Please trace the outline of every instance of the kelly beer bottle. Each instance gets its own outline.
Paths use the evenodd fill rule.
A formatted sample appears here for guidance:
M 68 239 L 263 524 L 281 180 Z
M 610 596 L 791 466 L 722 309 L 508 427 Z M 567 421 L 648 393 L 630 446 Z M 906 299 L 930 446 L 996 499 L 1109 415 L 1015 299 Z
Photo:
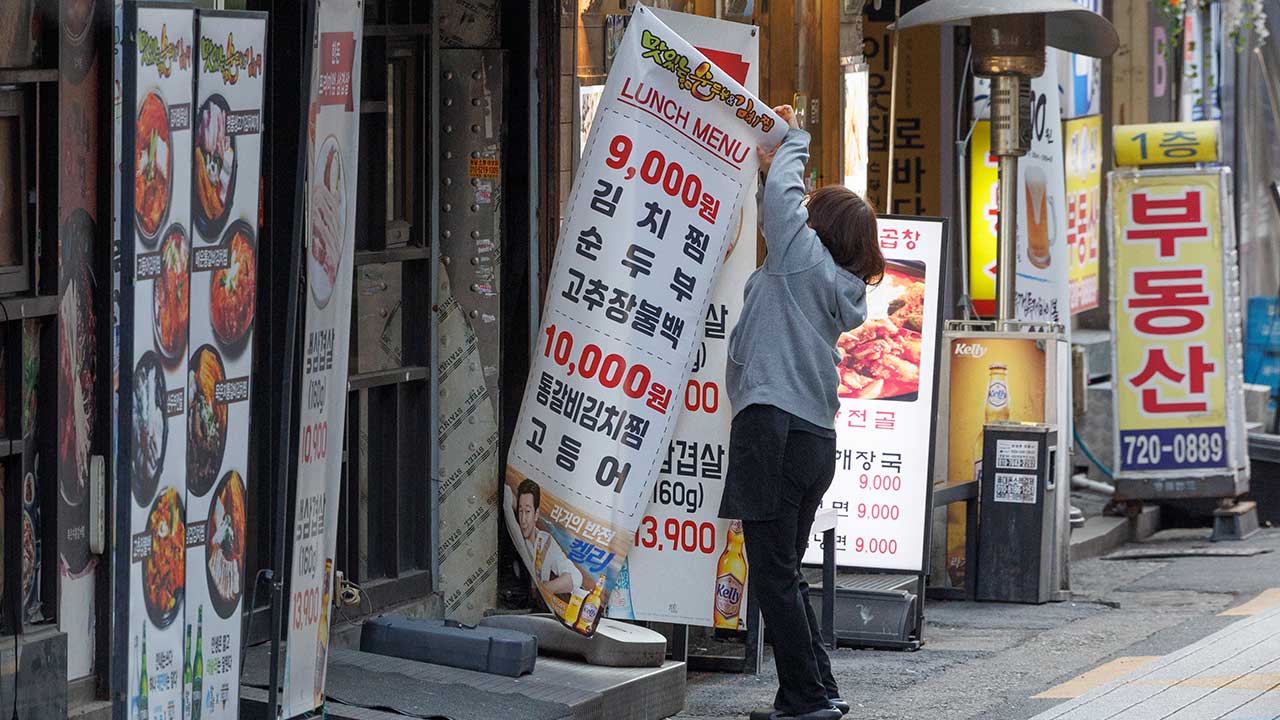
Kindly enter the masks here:
M 990 364 L 986 396 L 983 426 L 995 422 L 1007 422 L 1011 419 L 1010 408 L 1010 394 L 1008 384 L 1008 367 L 1002 363 Z M 982 473 L 984 436 L 984 428 L 979 426 L 974 446 L 973 460 L 974 464 L 973 481 L 980 481 Z
M 563 615 L 562 620 L 565 625 L 571 628 L 575 627 L 588 592 L 584 588 L 578 587 L 572 594 Z
M 326 559 L 317 636 L 317 657 L 314 676 L 314 701 L 317 707 L 324 703 L 324 684 L 327 659 L 327 645 L 329 637 L 329 620 L 328 611 L 330 603 L 331 589 L 331 580 L 333 576 L 333 563 L 332 559 Z
M 744 539 L 741 521 L 735 520 L 730 523 L 725 549 L 719 558 L 717 569 L 713 617 L 716 628 L 737 630 L 747 575 L 747 565 L 743 550 Z
M 582 604 L 575 627 L 582 633 L 589 633 L 594 626 L 600 608 L 603 589 L 607 577 L 602 573 L 598 578 L 594 587 Z

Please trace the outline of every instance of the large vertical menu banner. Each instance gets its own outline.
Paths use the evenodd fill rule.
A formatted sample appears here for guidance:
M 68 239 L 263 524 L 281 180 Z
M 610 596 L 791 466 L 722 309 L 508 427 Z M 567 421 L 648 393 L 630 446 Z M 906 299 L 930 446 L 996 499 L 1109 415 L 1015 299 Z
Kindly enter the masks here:
M 193 109 L 189 349 L 186 357 L 187 461 L 186 606 L 184 640 L 189 718 L 238 718 L 241 603 L 244 597 L 247 542 L 246 510 L 249 485 L 250 392 L 257 271 L 256 259 L 267 18 L 261 13 L 200 12 L 197 29 L 197 91 Z
M 106 431 L 93 421 L 99 417 L 98 377 L 107 364 L 98 354 L 98 342 L 104 323 L 98 294 L 104 280 L 93 273 L 102 251 L 97 241 L 106 216 L 98 201 L 100 158 L 99 129 L 105 121 L 104 105 L 100 100 L 100 63 L 107 58 L 96 24 L 105 15 L 100 3 L 60 3 L 59 64 L 62 74 L 58 87 L 59 172 L 58 179 L 59 312 L 57 319 L 57 389 L 52 391 L 58 402 L 56 476 L 46 473 L 41 482 L 57 482 L 58 491 L 56 546 L 59 588 L 58 628 L 68 636 L 68 679 L 82 678 L 92 672 L 96 634 L 94 585 L 97 560 L 89 551 L 89 463 L 96 439 Z M 36 397 L 37 404 L 48 398 Z
M 720 568 L 737 562 L 731 544 L 741 551 L 741 534 L 731 538 L 732 522 L 717 518 L 724 482 L 732 408 L 723 392 L 728 339 L 741 313 L 745 283 L 756 267 L 757 208 L 754 202 L 755 178 L 746 184 L 746 197 L 737 224 L 730 228 L 729 251 L 711 292 L 711 301 L 703 320 L 703 334 L 688 381 L 676 396 L 685 409 L 678 419 L 640 526 L 640 537 L 625 561 L 623 577 L 609 600 L 610 617 L 736 628 L 746 617 L 746 562 L 738 573 L 721 573 Z M 753 26 L 681 13 L 654 11 L 659 19 L 750 92 L 756 92 L 759 82 L 758 32 Z M 678 536 L 693 529 L 711 542 L 685 545 Z
M 840 408 L 836 417 L 837 447 L 836 474 L 822 506 L 837 509 L 836 556 L 841 566 L 924 572 L 933 456 L 931 441 L 936 413 L 937 383 L 942 311 L 941 288 L 945 271 L 946 221 L 930 219 L 883 216 L 879 219 L 880 244 L 888 266 L 882 282 L 867 292 L 867 321 L 839 337 Z M 810 545 L 804 561 L 821 563 L 820 535 Z
M 1228 171 L 1216 167 L 1207 170 L 1119 171 L 1111 174 L 1111 225 L 1109 229 L 1113 262 L 1113 319 L 1117 474 L 1171 478 L 1233 472 L 1245 463 L 1240 448 L 1243 422 L 1240 404 L 1239 334 L 1237 298 L 1233 296 L 1235 249 L 1229 218 Z
M 1066 180 L 1065 178 L 1067 247 L 1069 294 L 1069 310 L 1072 315 L 1098 307 L 1099 257 L 1102 210 L 1101 200 L 1102 174 L 1101 115 L 1092 115 L 1064 121 Z
M 184 714 L 184 609 L 186 597 L 187 383 L 192 237 L 190 218 L 194 64 L 194 12 L 190 7 L 139 3 L 125 5 L 123 31 L 122 235 L 120 373 L 119 503 L 128 519 L 128 537 L 118 538 L 127 572 L 128 645 L 116 650 L 128 655 L 129 718 L 175 718 Z
M 649 532 L 642 524 L 685 401 L 692 369 L 698 358 L 713 284 L 735 237 L 744 196 L 757 169 L 756 146 L 778 144 L 786 132 L 783 123 L 738 81 L 639 5 L 616 57 L 579 164 L 549 282 L 542 326 L 508 461 L 504 501 L 517 519 L 508 529 L 545 602 L 565 624 L 586 635 L 594 632 L 634 541 L 648 542 Z M 653 528 L 658 551 L 675 542 L 687 553 L 713 554 L 721 538 L 716 524 L 681 520 L 678 529 Z M 713 400 L 697 391 L 700 406 Z
M 324 674 L 328 649 L 328 608 L 331 603 L 333 558 L 336 550 L 338 507 L 346 410 L 354 247 L 363 11 L 359 0 L 315 0 L 307 133 L 306 220 L 303 229 L 307 274 L 303 344 L 302 388 L 298 430 L 297 487 L 293 533 L 283 707 L 286 718 L 317 708 L 323 701 Z

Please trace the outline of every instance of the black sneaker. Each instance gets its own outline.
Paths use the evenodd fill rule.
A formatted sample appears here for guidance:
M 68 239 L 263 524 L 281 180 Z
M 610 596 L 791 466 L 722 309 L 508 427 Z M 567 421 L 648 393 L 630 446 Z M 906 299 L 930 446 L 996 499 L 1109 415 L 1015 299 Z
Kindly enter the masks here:
M 751 712 L 749 716 L 750 720 L 840 720 L 844 713 L 834 706 L 796 715 L 781 710 L 763 710 Z
M 830 698 L 829 701 L 834 708 L 840 711 L 842 716 L 848 714 L 851 708 L 850 704 L 846 701 L 838 697 L 836 698 Z

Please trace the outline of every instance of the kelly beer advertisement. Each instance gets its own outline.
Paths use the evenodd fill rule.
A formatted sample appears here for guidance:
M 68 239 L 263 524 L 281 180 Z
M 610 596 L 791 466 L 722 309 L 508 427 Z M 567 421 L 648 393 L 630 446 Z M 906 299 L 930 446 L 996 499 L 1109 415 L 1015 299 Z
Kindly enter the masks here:
M 946 427 L 947 469 L 946 482 L 948 486 L 977 481 L 981 478 L 984 425 L 993 422 L 1046 422 L 1046 372 L 1053 372 L 1046 355 L 1046 342 L 1052 342 L 1052 338 L 1021 337 L 949 336 L 949 355 L 947 359 L 950 400 Z M 947 540 L 947 574 L 952 587 L 963 586 L 965 571 L 965 531 L 966 519 L 963 504 L 956 503 L 948 507 Z
M 867 321 L 845 333 L 837 340 L 840 407 L 836 417 L 837 449 L 836 475 L 822 505 L 836 509 L 839 516 L 836 535 L 837 564 L 844 566 L 918 572 L 924 570 L 932 454 L 927 449 L 936 412 L 937 366 L 940 334 L 941 274 L 945 265 L 946 223 L 942 220 L 885 216 L 879 218 L 880 244 L 888 266 L 882 281 L 867 291 Z M 821 563 L 820 536 L 811 540 L 805 561 Z
M 786 126 L 739 82 L 639 5 L 617 54 L 578 167 L 550 277 L 541 328 L 506 471 L 505 501 L 518 521 L 508 529 L 546 604 L 568 627 L 590 635 L 607 607 L 633 543 L 648 536 L 642 522 L 686 401 L 684 396 L 701 347 L 713 285 L 738 230 L 738 219 L 745 194 L 757 170 L 756 146 L 779 143 Z M 714 545 L 718 533 L 682 520 L 674 541 L 686 548 Z
M 362 4 L 356 0 L 314 0 L 306 148 L 305 221 L 302 231 L 307 266 L 301 378 L 303 388 L 298 421 L 297 492 L 295 501 L 283 692 L 284 717 L 294 717 L 322 705 L 333 592 L 333 556 L 336 551 L 338 507 L 346 413 L 353 274 L 361 62 Z

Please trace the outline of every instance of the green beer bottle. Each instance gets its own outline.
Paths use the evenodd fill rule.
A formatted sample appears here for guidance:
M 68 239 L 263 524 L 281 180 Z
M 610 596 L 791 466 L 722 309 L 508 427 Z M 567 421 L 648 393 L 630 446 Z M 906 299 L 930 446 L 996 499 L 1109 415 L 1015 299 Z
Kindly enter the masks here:
M 191 697 L 190 693 L 192 680 L 191 669 L 191 625 L 187 624 L 184 643 L 183 690 L 183 719 L 188 718 L 191 714 Z
M 192 720 L 199 720 L 203 709 L 202 684 L 203 675 L 202 630 L 202 618 L 203 608 L 199 607 L 198 615 L 197 631 L 191 682 L 191 711 L 188 717 Z
M 141 648 L 139 686 L 138 707 L 138 715 L 141 720 L 149 720 L 149 709 L 147 665 L 147 654 L 145 625 L 144 623 L 142 634 L 142 643 Z

